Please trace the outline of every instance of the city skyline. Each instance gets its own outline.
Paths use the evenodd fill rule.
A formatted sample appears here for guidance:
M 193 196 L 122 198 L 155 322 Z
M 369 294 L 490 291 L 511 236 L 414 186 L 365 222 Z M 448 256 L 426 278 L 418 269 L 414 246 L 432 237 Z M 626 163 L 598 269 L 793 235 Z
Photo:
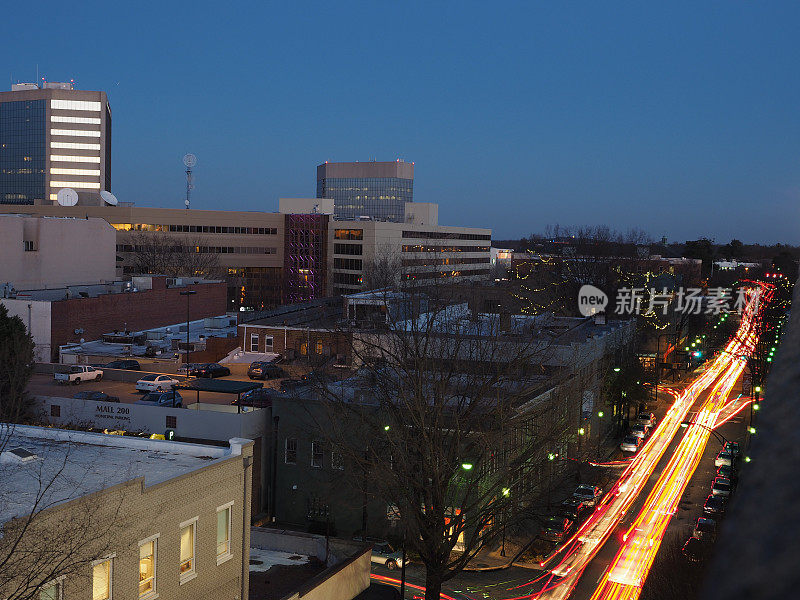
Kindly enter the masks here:
M 106 91 L 114 108 L 113 189 L 118 198 L 142 206 L 181 207 L 185 183 L 181 158 L 186 151 L 197 154 L 193 208 L 276 211 L 278 197 L 314 196 L 315 166 L 326 161 L 405 160 L 416 164 L 415 202 L 439 202 L 442 222 L 492 228 L 498 240 L 541 232 L 547 224 L 584 225 L 603 223 L 622 230 L 633 227 L 677 241 L 708 235 L 723 243 L 735 237 L 746 242 L 800 242 L 796 225 L 800 195 L 796 138 L 800 125 L 792 101 L 799 87 L 789 70 L 797 50 L 790 24 L 798 17 L 795 5 L 700 7 L 693 6 L 602 8 L 587 4 L 572 12 L 560 7 L 505 7 L 488 14 L 471 4 L 455 14 L 434 6 L 370 7 L 357 11 L 352 4 L 314 11 L 272 6 L 226 22 L 201 9 L 189 15 L 168 6 L 149 16 L 122 8 L 66 10 L 46 2 L 38 42 L 33 51 L 20 24 L 34 18 L 34 7 L 20 7 L 0 27 L 7 42 L 8 81 L 33 81 L 38 74 L 56 82 L 75 79 L 78 89 Z M 97 51 L 97 42 L 75 35 L 66 46 L 56 32 L 75 27 L 100 27 L 104 19 L 148 22 L 147 30 L 119 30 Z M 219 36 L 198 35 L 215 29 Z

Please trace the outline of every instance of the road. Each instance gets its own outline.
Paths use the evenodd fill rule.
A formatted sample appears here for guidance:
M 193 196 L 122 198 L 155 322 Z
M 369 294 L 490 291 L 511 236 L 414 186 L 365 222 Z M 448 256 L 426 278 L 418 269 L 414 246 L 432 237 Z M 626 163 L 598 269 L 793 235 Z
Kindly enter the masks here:
M 614 598 L 637 598 L 669 524 L 705 451 L 712 428 L 736 411 L 739 403 L 729 402 L 729 397 L 746 363 L 744 357 L 752 348 L 756 340 L 752 325 L 757 316 L 754 301 L 745 313 L 738 333 L 719 356 L 684 390 L 679 394 L 656 430 L 607 494 L 596 511 L 573 536 L 543 563 L 548 570 L 542 573 L 514 568 L 498 572 L 462 573 L 445 585 L 442 597 L 515 599 L 552 598 L 564 599 L 570 597 L 601 599 Z M 419 587 L 425 573 L 417 566 L 408 569 L 407 581 Z M 685 421 L 692 421 L 678 440 L 677 435 Z M 377 577 L 393 577 L 390 573 L 382 573 L 375 567 Z M 406 598 L 420 597 L 421 591 L 407 593 Z M 696 405 L 696 412 L 689 414 Z

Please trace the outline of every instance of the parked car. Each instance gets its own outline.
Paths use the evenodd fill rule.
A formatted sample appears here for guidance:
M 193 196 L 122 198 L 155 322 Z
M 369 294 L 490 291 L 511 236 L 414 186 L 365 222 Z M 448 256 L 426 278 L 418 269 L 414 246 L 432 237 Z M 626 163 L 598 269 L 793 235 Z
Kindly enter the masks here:
M 83 391 L 75 393 L 73 396 L 74 399 L 90 400 L 94 401 L 113 402 L 120 402 L 119 397 L 109 395 L 104 392 L 100 391 Z
M 128 359 L 120 359 L 122 360 L 117 360 L 101 365 L 97 365 L 97 366 L 108 369 L 112 369 L 131 370 L 140 371 L 141 369 L 140 363 L 136 360 Z
M 706 540 L 711 539 L 714 537 L 716 530 L 716 522 L 712 519 L 705 517 L 699 517 L 696 522 L 693 531 L 693 536 L 701 540 Z
M 729 441 L 724 444 L 723 450 L 737 457 L 740 455 L 740 447 L 739 442 L 733 441 Z
M 640 424 L 636 424 L 631 427 L 630 435 L 637 437 L 643 440 L 649 435 L 650 431 L 649 427 L 645 425 Z
M 586 484 L 579 484 L 573 493 L 573 497 L 582 501 L 586 506 L 595 507 L 599 502 L 603 494 L 602 488 Z
M 190 375 L 194 377 L 211 378 L 222 377 L 230 375 L 230 369 L 217 363 L 206 363 L 198 366 L 190 371 Z
M 140 399 L 134 402 L 134 404 L 165 407 L 183 408 L 182 397 L 178 391 L 170 391 L 166 392 L 151 392 L 147 393 Z
M 623 440 L 620 445 L 620 449 L 624 452 L 637 452 L 640 447 L 642 443 L 642 439 L 638 437 L 631 435 L 627 435 Z
M 250 379 L 259 379 L 264 380 L 283 377 L 286 377 L 286 372 L 276 364 L 270 362 L 256 361 L 251 363 L 247 373 Z
M 357 541 L 364 541 L 372 544 L 372 549 L 371 562 L 384 565 L 390 570 L 394 570 L 403 566 L 402 552 L 393 548 L 387 541 L 381 539 L 366 537 L 368 538 L 357 537 L 352 538 Z M 411 562 L 406 556 L 406 565 Z
M 169 390 L 180 382 L 168 375 L 151 374 L 143 377 L 136 382 L 136 390 L 144 392 L 157 391 L 165 391 Z
M 704 503 L 703 508 L 704 515 L 717 521 L 724 514 L 726 507 L 726 501 L 720 496 L 709 495 Z
M 715 459 L 715 467 L 728 466 L 734 467 L 736 460 L 736 456 L 729 452 L 723 450 L 718 453 Z
M 561 516 L 551 516 L 546 519 L 543 527 L 539 535 L 540 538 L 546 540 L 558 543 L 565 539 L 571 531 L 573 526 L 573 521 L 567 517 Z
M 177 369 L 179 373 L 185 373 L 188 375 L 190 371 L 199 367 L 205 363 L 184 363 Z M 177 359 L 177 354 L 176 357 Z
M 729 465 L 723 465 L 718 467 L 716 473 L 716 477 L 723 477 L 729 479 L 735 488 L 738 478 L 735 469 Z
M 701 562 L 705 549 L 701 541 L 695 537 L 690 537 L 685 543 L 682 549 L 683 555 L 691 562 Z
M 656 419 L 653 413 L 649 412 L 640 412 L 637 416 L 635 421 L 637 425 L 638 424 L 644 425 L 648 427 L 654 427 L 656 423 Z
M 230 403 L 235 406 L 239 406 L 257 408 L 263 408 L 271 406 L 273 395 L 275 394 L 275 390 L 264 388 L 260 388 L 245 393 L 239 399 L 235 399 Z
M 592 509 L 580 499 L 573 497 L 563 501 L 561 505 L 561 514 L 575 523 L 580 523 L 588 516 Z
M 60 384 L 72 384 L 76 385 L 81 383 L 81 381 L 100 381 L 103 376 L 103 371 L 95 367 L 74 365 L 70 367 L 69 371 L 65 373 L 54 373 L 54 380 Z
M 712 495 L 716 496 L 720 496 L 724 498 L 729 498 L 732 492 L 732 484 L 730 480 L 722 477 L 718 477 L 713 480 L 711 488 Z

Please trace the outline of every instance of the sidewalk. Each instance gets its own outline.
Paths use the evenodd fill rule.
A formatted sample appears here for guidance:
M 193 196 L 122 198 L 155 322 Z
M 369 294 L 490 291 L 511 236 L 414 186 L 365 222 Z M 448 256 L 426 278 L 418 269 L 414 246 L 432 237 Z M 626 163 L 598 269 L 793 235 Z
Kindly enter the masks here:
M 482 548 L 463 570 L 466 571 L 488 571 L 505 569 L 514 566 L 535 570 L 543 570 L 538 560 L 533 559 L 537 556 L 537 542 L 549 549 L 551 544 L 537 539 L 537 534 L 532 532 L 524 540 L 517 537 L 507 536 L 505 542 L 505 557 L 501 554 L 502 542 L 496 542 L 490 547 Z M 599 461 L 608 460 L 617 453 L 619 439 L 613 435 L 613 428 L 601 442 L 601 451 L 598 457 Z M 669 403 L 673 398 L 660 389 L 658 403 L 649 409 L 656 413 L 660 422 Z M 554 497 L 558 498 L 567 497 L 576 484 L 570 480 L 562 483 L 563 490 L 554 491 Z M 681 388 L 686 385 L 682 378 L 668 386 Z M 553 505 L 561 504 L 560 500 Z

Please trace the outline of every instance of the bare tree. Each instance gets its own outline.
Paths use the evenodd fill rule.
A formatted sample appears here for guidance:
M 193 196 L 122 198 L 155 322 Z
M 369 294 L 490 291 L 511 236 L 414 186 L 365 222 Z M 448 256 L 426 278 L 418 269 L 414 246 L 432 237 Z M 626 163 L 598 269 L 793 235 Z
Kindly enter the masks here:
M 180 238 L 164 232 L 142 232 L 134 231 L 128 233 L 123 242 L 130 254 L 133 268 L 136 272 L 145 273 L 161 274 L 171 277 L 190 277 L 194 276 L 217 277 L 222 275 L 217 248 L 206 239 L 201 237 L 191 238 Z
M 102 501 L 94 494 L 82 495 L 85 480 L 92 477 L 91 466 L 77 469 L 73 459 L 74 444 L 60 441 L 57 448 L 39 449 L 35 457 L 28 457 L 16 444 L 14 425 L 2 424 L 0 428 L 0 544 L 0 596 L 6 600 L 40 600 L 53 582 L 72 575 L 88 577 L 92 562 L 109 554 L 116 531 L 124 527 L 120 515 L 125 485 L 103 492 Z
M 393 252 L 390 246 L 384 245 L 376 248 L 374 257 L 365 263 L 362 273 L 363 281 L 363 289 L 368 290 L 383 289 L 396 287 L 400 282 L 400 275 L 402 270 L 401 259 L 397 254 Z
M 418 553 L 426 568 L 426 599 L 438 599 L 442 584 L 463 568 L 483 546 L 496 540 L 509 517 L 534 509 L 558 476 L 553 458 L 564 456 L 581 398 L 570 400 L 553 391 L 558 371 L 545 363 L 558 330 L 550 316 L 512 318 L 510 314 L 479 315 L 441 295 L 442 286 L 407 283 L 399 289 L 380 291 L 389 321 L 384 329 L 353 334 L 353 360 L 360 367 L 348 381 L 336 384 L 319 382 L 316 388 L 325 417 L 316 417 L 318 431 L 343 460 L 350 483 L 394 510 L 406 544 Z M 392 310 L 389 303 L 402 302 L 409 310 Z M 367 524 L 365 503 L 362 529 Z

